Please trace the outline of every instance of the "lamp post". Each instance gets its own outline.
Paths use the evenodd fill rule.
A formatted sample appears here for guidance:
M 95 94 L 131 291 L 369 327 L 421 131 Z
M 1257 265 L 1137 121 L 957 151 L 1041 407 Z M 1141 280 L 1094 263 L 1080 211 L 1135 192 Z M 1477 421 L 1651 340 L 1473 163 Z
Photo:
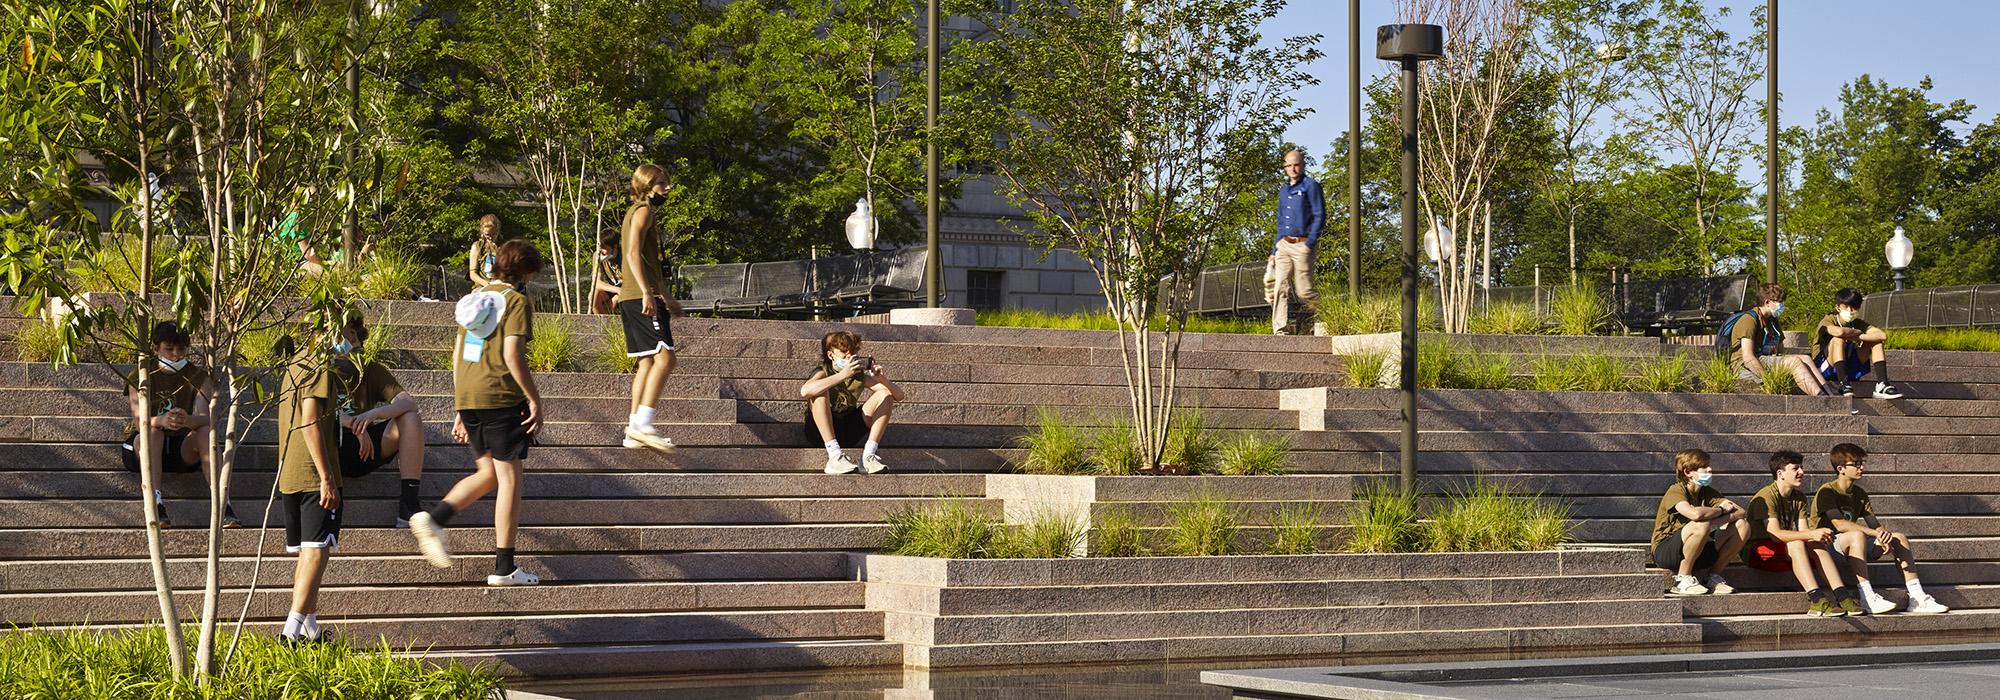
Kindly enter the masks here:
M 1767 191 L 1765 230 L 1766 283 L 1776 284 L 1779 179 L 1778 162 L 1778 110 L 1779 106 L 1778 73 L 1778 0 L 1767 0 L 1767 110 L 1766 117 L 1767 139 L 1766 147 Z
M 1895 227 L 1893 236 L 1884 245 L 1885 257 L 1892 270 L 1892 277 L 1894 289 L 1899 291 L 1905 289 L 1906 269 L 1913 260 L 1914 249 L 1913 241 L 1906 236 L 1904 227 L 1899 224 Z
M 939 215 L 939 189 L 940 171 L 937 138 L 937 120 L 939 112 L 939 71 L 940 21 L 938 0 L 929 0 L 927 7 L 926 120 L 925 138 L 926 142 L 926 238 L 925 295 L 927 308 L 939 307 L 939 291 L 941 273 Z M 872 230 L 869 243 L 872 249 Z
M 1420 167 L 1417 144 L 1419 111 L 1419 65 L 1421 61 L 1439 58 L 1443 55 L 1444 33 L 1442 26 L 1426 24 L 1400 24 L 1377 27 L 1377 58 L 1400 63 L 1402 92 L 1401 121 L 1401 141 L 1402 323 L 1400 357 L 1400 387 L 1402 402 L 1402 439 L 1400 459 L 1400 480 L 1403 493 L 1414 494 L 1416 486 L 1417 405 L 1416 401 L 1418 272 L 1417 192 Z
M 1362 137 L 1361 130 L 1360 50 L 1359 9 L 1360 0 L 1349 0 L 1349 95 L 1348 192 L 1348 289 L 1350 301 L 1358 302 L 1360 294 L 1360 267 L 1361 189 L 1360 178 Z

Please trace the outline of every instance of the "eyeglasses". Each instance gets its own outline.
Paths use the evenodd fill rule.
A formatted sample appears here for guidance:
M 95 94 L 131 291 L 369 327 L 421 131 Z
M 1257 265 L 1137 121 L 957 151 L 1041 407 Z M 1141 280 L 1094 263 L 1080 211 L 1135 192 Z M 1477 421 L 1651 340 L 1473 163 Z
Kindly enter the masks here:
M 1836 464 L 1836 468 L 1844 467 L 1865 468 L 1866 464 L 1863 462 L 1850 462 L 1846 463 Z

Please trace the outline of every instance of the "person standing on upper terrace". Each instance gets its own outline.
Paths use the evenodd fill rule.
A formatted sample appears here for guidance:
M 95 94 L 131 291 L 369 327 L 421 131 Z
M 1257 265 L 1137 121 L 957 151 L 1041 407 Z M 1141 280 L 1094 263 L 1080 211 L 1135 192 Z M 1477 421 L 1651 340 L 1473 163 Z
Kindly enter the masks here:
M 1312 282 L 1314 253 L 1318 236 L 1325 222 L 1325 204 L 1320 184 L 1305 173 L 1304 154 L 1295 148 L 1284 155 L 1285 184 L 1280 189 L 1276 215 L 1276 239 L 1270 257 L 1276 279 L 1273 295 L 1272 325 L 1274 334 L 1285 334 L 1289 319 L 1289 297 L 1295 292 L 1301 301 L 1310 304 L 1316 297 Z

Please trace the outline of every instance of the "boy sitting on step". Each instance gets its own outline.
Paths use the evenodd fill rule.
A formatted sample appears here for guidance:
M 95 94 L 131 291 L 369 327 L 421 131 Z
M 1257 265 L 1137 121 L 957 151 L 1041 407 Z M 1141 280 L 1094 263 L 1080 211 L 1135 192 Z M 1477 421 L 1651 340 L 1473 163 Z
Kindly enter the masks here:
M 856 333 L 836 330 L 822 338 L 822 358 L 820 366 L 799 390 L 808 403 L 808 433 L 823 442 L 828 454 L 824 473 L 845 474 L 856 472 L 858 466 L 842 453 L 842 445 L 865 440 L 859 468 L 864 473 L 877 473 L 887 468 L 876 454 L 894 407 L 909 399 L 902 389 L 888 379 L 885 369 L 870 358 L 857 356 L 861 340 Z M 865 397 L 864 390 L 873 388 Z
M 1873 372 L 1879 381 L 1872 395 L 1878 399 L 1898 399 L 1903 397 L 1889 382 L 1885 351 L 1886 332 L 1858 316 L 1865 295 L 1856 289 L 1844 288 L 1835 293 L 1835 312 L 1822 318 L 1814 333 L 1815 356 L 1814 364 L 1823 377 L 1833 382 L 1840 395 L 1853 396 L 1851 383 Z
M 420 510 L 418 498 L 424 457 L 424 427 L 413 396 L 405 392 L 388 368 L 378 362 L 358 362 L 354 353 L 367 342 L 368 331 L 359 314 L 349 317 L 333 350 L 338 393 L 334 400 L 339 417 L 338 455 L 343 478 L 365 477 L 395 459 L 400 479 L 396 528 L 407 528 L 410 517 Z
M 1855 579 L 1868 614 L 1879 614 L 1895 611 L 1898 605 L 1876 594 L 1868 577 L 1868 563 L 1886 553 L 1893 553 L 1903 576 L 1909 599 L 1909 613 L 1938 614 L 1950 610 L 1924 592 L 1915 568 L 1913 552 L 1907 535 L 1884 527 L 1873 512 L 1869 494 L 1858 483 L 1864 476 L 1867 452 L 1856 444 L 1843 443 L 1832 446 L 1829 456 L 1838 478 L 1820 487 L 1812 501 L 1812 512 L 1818 525 L 1838 531 L 1833 548 L 1836 558 L 1844 560 Z
M 1832 530 L 1825 528 L 1802 529 L 1810 522 L 1809 499 L 1803 488 L 1803 458 L 1798 452 L 1785 450 L 1773 454 L 1768 464 L 1774 480 L 1755 494 L 1749 508 L 1750 533 L 1742 556 L 1746 565 L 1763 571 L 1783 572 L 1789 569 L 1808 596 L 1808 616 L 1821 617 L 1860 614 L 1864 611 L 1845 586 L 1828 548 L 1835 538 Z M 1833 589 L 1830 595 L 1815 579 L 1814 562 L 1818 563 L 1828 587 Z
M 170 525 L 161 488 L 162 472 L 185 473 L 200 468 L 211 482 L 215 477 L 208 453 L 211 425 L 208 401 L 216 388 L 208 371 L 188 357 L 190 341 L 188 333 L 172 320 L 155 323 L 149 338 L 154 354 L 126 377 L 127 395 L 133 422 L 127 426 L 121 457 L 126 470 L 137 474 L 145 463 L 154 491 L 157 525 L 163 529 Z M 138 390 L 141 369 L 147 372 L 147 392 L 151 400 L 151 415 L 144 410 Z M 150 460 L 142 460 L 138 452 L 141 425 L 148 433 Z M 225 504 L 223 527 L 231 529 L 241 527 L 234 511 Z
M 1692 596 L 1713 593 L 1719 595 L 1731 593 L 1734 589 L 1720 576 L 1722 571 L 1744 546 L 1749 530 L 1745 509 L 1726 498 L 1710 484 L 1713 476 L 1709 455 L 1701 449 L 1681 450 L 1675 457 L 1676 482 L 1667 489 L 1658 506 L 1652 536 L 1654 565 L 1675 573 L 1669 595 Z M 1706 570 L 1706 586 L 1694 575 L 1697 568 Z

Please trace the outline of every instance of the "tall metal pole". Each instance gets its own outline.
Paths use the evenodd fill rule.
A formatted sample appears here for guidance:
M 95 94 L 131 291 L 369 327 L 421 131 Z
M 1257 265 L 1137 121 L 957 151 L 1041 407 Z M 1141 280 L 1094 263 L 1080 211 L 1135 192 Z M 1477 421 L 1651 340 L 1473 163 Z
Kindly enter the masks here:
M 937 119 L 939 112 L 939 42 L 940 28 L 938 0 L 929 0 L 927 7 L 927 78 L 926 131 L 926 233 L 927 259 L 925 272 L 926 306 L 932 308 L 939 307 L 939 297 L 941 261 L 939 233 L 939 158 L 937 140 Z
M 1418 62 L 1416 58 L 1407 57 L 1401 60 L 1402 78 L 1402 213 L 1402 324 L 1400 358 L 1400 387 L 1402 403 L 1402 437 L 1400 457 L 1400 478 L 1403 494 L 1414 494 L 1416 490 L 1417 419 L 1417 368 L 1418 338 L 1417 325 L 1418 285 L 1418 214 L 1415 194 L 1419 186 L 1419 162 L 1418 137 L 1419 97 Z
M 345 140 L 344 155 L 348 186 L 347 203 L 341 233 L 341 242 L 344 263 L 352 265 L 357 262 L 358 246 L 358 198 L 359 185 L 355 170 L 359 117 L 360 85 L 359 72 L 361 33 L 361 0 L 350 0 L 347 26 L 349 34 L 348 65 L 345 77 L 345 87 L 348 94 L 347 116 L 348 124 L 357 129 L 356 133 Z
M 1779 99 L 1778 76 L 1778 0 L 1767 0 L 1767 150 L 1767 187 L 1765 256 L 1766 268 L 1765 281 L 1776 284 L 1778 213 L 1778 201 L 1780 182 L 1778 159 L 1778 117 Z
M 1360 179 L 1361 157 L 1360 55 L 1359 0 L 1349 0 L 1349 120 L 1350 124 L 1348 166 L 1348 291 L 1350 300 L 1358 300 L 1360 295 L 1360 239 L 1362 204 Z

